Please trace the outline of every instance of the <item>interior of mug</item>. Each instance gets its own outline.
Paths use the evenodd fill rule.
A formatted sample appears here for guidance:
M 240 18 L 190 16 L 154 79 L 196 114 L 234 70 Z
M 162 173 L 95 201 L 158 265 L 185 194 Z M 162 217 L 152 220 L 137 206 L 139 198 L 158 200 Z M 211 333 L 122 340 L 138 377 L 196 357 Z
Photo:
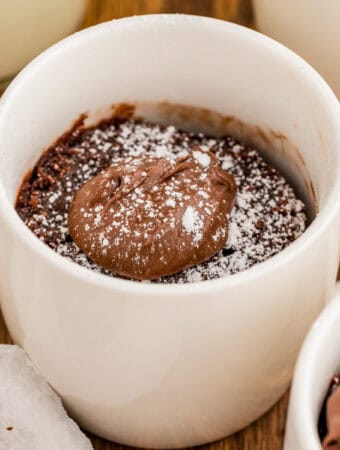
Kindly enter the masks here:
M 258 144 L 270 160 L 292 176 L 302 195 L 316 201 L 318 208 L 322 209 L 335 182 L 339 156 L 335 150 L 339 144 L 333 110 L 329 105 L 336 101 L 325 84 L 308 66 L 286 49 L 257 33 L 222 21 L 188 16 L 145 16 L 106 23 L 72 36 L 46 52 L 22 72 L 5 94 L 0 120 L 0 178 L 10 202 L 14 203 L 17 190 L 23 176 L 38 158 L 42 150 L 64 132 L 81 113 L 121 102 L 157 103 L 167 102 L 208 109 L 227 119 L 225 123 L 232 133 Z

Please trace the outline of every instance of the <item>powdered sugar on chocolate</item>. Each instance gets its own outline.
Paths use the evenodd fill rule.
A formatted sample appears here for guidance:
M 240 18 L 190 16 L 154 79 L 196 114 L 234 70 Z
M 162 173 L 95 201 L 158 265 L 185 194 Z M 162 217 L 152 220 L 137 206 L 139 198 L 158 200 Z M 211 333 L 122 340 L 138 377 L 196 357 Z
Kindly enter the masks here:
M 228 232 L 228 216 L 233 206 L 236 190 L 234 178 L 222 170 L 216 157 L 211 153 L 209 157 L 209 165 L 202 166 L 193 155 L 193 152 L 187 152 L 186 156 L 175 159 L 169 159 L 165 157 L 151 157 L 148 153 L 134 158 L 129 157 L 101 172 L 82 186 L 75 195 L 69 211 L 68 224 L 71 237 L 78 246 L 92 261 L 114 273 L 134 279 L 154 279 L 173 274 L 208 260 L 224 246 L 227 234 L 221 235 L 216 232 L 222 228 Z M 203 191 L 205 202 L 199 196 Z M 180 199 L 176 205 L 175 199 Z
M 203 151 L 199 151 L 195 150 L 197 151 L 193 151 L 193 156 L 198 162 L 201 166 L 205 168 L 209 167 L 211 159 L 209 155 L 206 153 L 201 152 Z
M 202 237 L 203 224 L 203 220 L 198 213 L 194 207 L 188 206 L 185 211 L 182 217 L 182 223 L 183 227 L 187 233 L 192 235 L 193 239 L 193 244 L 196 245 L 201 241 Z
M 52 147 L 41 157 L 30 178 L 22 185 L 17 204 L 17 211 L 29 228 L 43 241 L 60 254 L 89 269 L 112 275 L 87 259 L 70 237 L 67 225 L 68 211 L 75 192 L 87 181 L 103 170 L 129 157 L 136 157 L 145 154 L 175 160 L 193 152 L 199 154 L 196 159 L 204 166 L 208 164 L 207 151 L 212 152 L 220 162 L 221 167 L 234 175 L 237 186 L 237 196 L 229 221 L 229 232 L 228 239 L 223 249 L 208 261 L 174 275 L 162 278 L 160 282 L 174 282 L 183 283 L 216 278 L 239 272 L 267 259 L 282 250 L 303 233 L 307 220 L 303 203 L 296 196 L 292 188 L 280 174 L 266 163 L 256 150 L 245 146 L 230 137 L 216 139 L 202 134 L 187 133 L 172 126 L 165 127 L 141 121 L 129 120 L 125 121 L 113 120 L 96 128 L 82 132 L 77 130 Z M 199 221 L 189 212 L 182 226 L 195 231 L 192 236 L 199 239 Z M 164 199 L 169 208 L 178 208 L 183 200 L 179 192 Z M 198 195 L 204 205 L 206 192 L 202 190 Z M 136 205 L 144 199 L 136 193 Z M 103 244 L 105 248 L 107 237 L 103 236 Z M 222 234 L 226 231 L 221 229 L 216 232 Z M 154 213 L 150 209 L 150 220 Z M 134 214 L 133 208 L 129 213 Z

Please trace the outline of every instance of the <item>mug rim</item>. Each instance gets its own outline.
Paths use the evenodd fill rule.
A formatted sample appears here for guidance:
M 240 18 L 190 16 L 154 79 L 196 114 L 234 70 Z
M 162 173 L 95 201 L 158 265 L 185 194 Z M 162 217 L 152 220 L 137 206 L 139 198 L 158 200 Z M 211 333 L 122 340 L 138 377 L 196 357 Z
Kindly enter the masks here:
M 292 393 L 290 401 L 294 410 L 294 414 L 292 418 L 293 423 L 288 426 L 293 425 L 301 439 L 303 432 L 304 439 L 303 443 L 314 446 L 313 449 L 318 450 L 322 448 L 317 429 L 317 419 L 313 416 L 311 403 L 312 399 L 311 392 L 320 386 L 314 387 L 311 376 L 307 377 L 304 375 L 314 373 L 316 368 L 320 363 L 319 357 L 322 352 L 323 342 L 325 337 L 334 327 L 339 322 L 340 312 L 340 280 L 336 285 L 336 290 L 332 299 L 321 314 L 316 320 L 310 329 L 301 349 L 299 355 L 294 373 Z M 330 376 L 329 382 L 334 374 L 333 372 Z
M 179 23 L 187 23 L 205 26 L 201 28 L 209 31 L 210 27 L 223 29 L 230 33 L 238 33 L 256 40 L 258 44 L 278 54 L 297 69 L 303 70 L 305 75 L 317 90 L 322 91 L 325 104 L 333 116 L 332 129 L 338 143 L 338 155 L 335 173 L 338 174 L 321 211 L 303 233 L 285 249 L 264 261 L 238 273 L 215 279 L 182 284 L 141 282 L 112 277 L 92 271 L 73 262 L 55 252 L 37 238 L 24 223 L 17 214 L 13 204 L 9 200 L 0 179 L 0 195 L 1 199 L 0 216 L 5 222 L 8 227 L 14 230 L 22 245 L 26 246 L 40 258 L 44 259 L 58 270 L 81 281 L 93 284 L 113 290 L 122 290 L 134 293 L 142 293 L 161 296 L 172 295 L 185 289 L 188 299 L 190 294 L 207 293 L 214 289 L 222 289 L 234 287 L 257 279 L 263 276 L 270 276 L 271 272 L 278 270 L 302 252 L 315 241 L 336 218 L 340 211 L 340 196 L 336 194 L 340 191 L 340 105 L 335 95 L 328 85 L 316 71 L 305 61 L 295 53 L 276 41 L 256 31 L 224 20 L 201 16 L 182 14 L 150 14 L 116 19 L 90 27 L 65 38 L 44 51 L 26 66 L 12 82 L 0 99 L 0 124 L 1 117 L 10 107 L 11 97 L 15 94 L 16 86 L 25 83 L 25 79 L 48 59 L 68 48 L 72 44 L 86 40 L 99 32 L 112 28 L 138 25 L 142 23 L 147 26 L 162 22 L 168 25 Z M 336 127 L 336 116 L 338 116 L 339 124 Z

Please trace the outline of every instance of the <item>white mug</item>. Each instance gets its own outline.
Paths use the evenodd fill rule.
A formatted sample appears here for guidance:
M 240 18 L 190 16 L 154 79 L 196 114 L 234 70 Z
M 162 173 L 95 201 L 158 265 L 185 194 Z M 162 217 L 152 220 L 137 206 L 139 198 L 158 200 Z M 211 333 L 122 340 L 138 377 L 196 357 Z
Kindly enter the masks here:
M 253 0 L 256 23 L 258 29 L 292 49 L 309 62 L 330 84 L 340 100 L 340 4 L 338 0 Z
M 272 406 L 287 389 L 298 350 L 306 332 L 332 292 L 339 260 L 340 106 L 328 86 L 310 66 L 289 50 L 259 33 L 233 24 L 208 18 L 180 15 L 155 15 L 129 18 L 102 24 L 73 35 L 46 51 L 22 71 L 5 93 L 0 104 L 0 283 L 1 305 L 7 325 L 15 342 L 24 347 L 38 368 L 62 398 L 71 415 L 86 429 L 106 438 L 135 446 L 169 448 L 197 445 L 224 437 L 249 424 Z M 34 164 L 43 149 L 68 128 L 80 113 L 123 101 L 180 103 L 215 111 L 241 127 L 246 138 L 261 142 L 266 155 L 294 175 L 296 182 L 314 194 L 319 213 L 304 234 L 279 254 L 250 269 L 228 277 L 184 285 L 166 285 L 128 281 L 91 272 L 63 258 L 38 240 L 20 220 L 13 207 L 18 186 L 28 168 Z
M 322 450 L 317 428 L 318 420 L 323 403 L 332 378 L 340 372 L 340 326 L 340 282 L 339 282 L 332 302 L 326 308 L 313 325 L 302 347 L 296 366 L 290 398 L 285 439 L 284 450 Z
M 85 12 L 87 0 L 31 0 L 27 1 L 17 0 L 1 0 L 0 52 L 0 80 L 8 78 L 16 73 L 34 57 L 42 51 L 62 38 L 75 31 L 80 24 Z

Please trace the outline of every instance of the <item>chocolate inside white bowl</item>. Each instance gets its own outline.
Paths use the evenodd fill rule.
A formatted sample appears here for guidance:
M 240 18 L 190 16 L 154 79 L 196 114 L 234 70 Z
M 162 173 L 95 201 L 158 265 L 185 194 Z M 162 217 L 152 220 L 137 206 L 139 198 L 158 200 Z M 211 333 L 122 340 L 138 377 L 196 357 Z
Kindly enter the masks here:
M 247 425 L 269 409 L 287 389 L 298 350 L 306 332 L 332 292 L 339 258 L 338 252 L 340 147 L 339 104 L 328 86 L 307 64 L 284 47 L 253 31 L 225 22 L 200 17 L 156 15 L 114 21 L 81 32 L 61 42 L 37 58 L 17 77 L 1 99 L 0 110 L 0 287 L 1 305 L 7 325 L 15 342 L 23 346 L 37 367 L 61 397 L 70 414 L 85 428 L 106 438 L 134 446 L 173 448 L 200 444 L 221 438 Z M 160 103 L 164 101 L 204 108 L 238 120 L 275 137 L 273 164 L 284 170 L 284 163 L 290 161 L 288 171 L 303 187 L 312 182 L 319 213 L 304 234 L 285 250 L 267 261 L 230 277 L 183 285 L 161 285 L 111 278 L 86 270 L 56 254 L 33 235 L 16 214 L 14 204 L 18 187 L 27 170 L 35 164 L 41 152 L 69 127 L 73 119 L 83 112 L 123 102 Z M 300 164 L 285 156 L 283 135 L 298 149 Z
M 251 128 L 234 119 L 200 108 L 162 103 L 153 105 L 129 104 L 113 105 L 104 119 L 95 113 L 80 117 L 72 128 L 43 153 L 34 167 L 25 177 L 18 194 L 16 209 L 21 218 L 36 236 L 59 254 L 89 269 L 108 275 L 164 283 L 186 283 L 219 278 L 240 272 L 264 261 L 285 249 L 304 232 L 316 213 L 309 179 L 303 179 L 304 169 L 298 150 L 281 134 L 282 152 L 289 181 L 284 178 L 283 172 L 266 161 L 278 146 L 274 135 L 266 136 L 267 158 L 261 154 L 261 149 L 245 143 L 242 134 L 248 132 L 248 143 Z M 290 164 L 296 171 L 301 170 L 301 176 L 294 180 L 286 167 Z M 253 135 L 265 137 L 265 131 L 253 130 Z M 95 116 L 99 121 L 89 127 Z
M 298 448 L 302 450 L 322 450 L 321 440 L 325 437 L 324 425 L 322 425 L 322 436 L 320 436 L 320 416 L 323 412 L 322 409 L 333 377 L 340 373 L 340 354 L 339 350 L 340 336 L 339 328 L 340 314 L 340 283 L 338 282 L 333 298 L 313 325 L 305 340 L 296 365 L 290 399 L 285 439 L 284 450 L 294 450 Z M 330 449 L 337 448 L 336 444 L 328 446 Z M 322 422 L 326 419 L 322 416 Z

